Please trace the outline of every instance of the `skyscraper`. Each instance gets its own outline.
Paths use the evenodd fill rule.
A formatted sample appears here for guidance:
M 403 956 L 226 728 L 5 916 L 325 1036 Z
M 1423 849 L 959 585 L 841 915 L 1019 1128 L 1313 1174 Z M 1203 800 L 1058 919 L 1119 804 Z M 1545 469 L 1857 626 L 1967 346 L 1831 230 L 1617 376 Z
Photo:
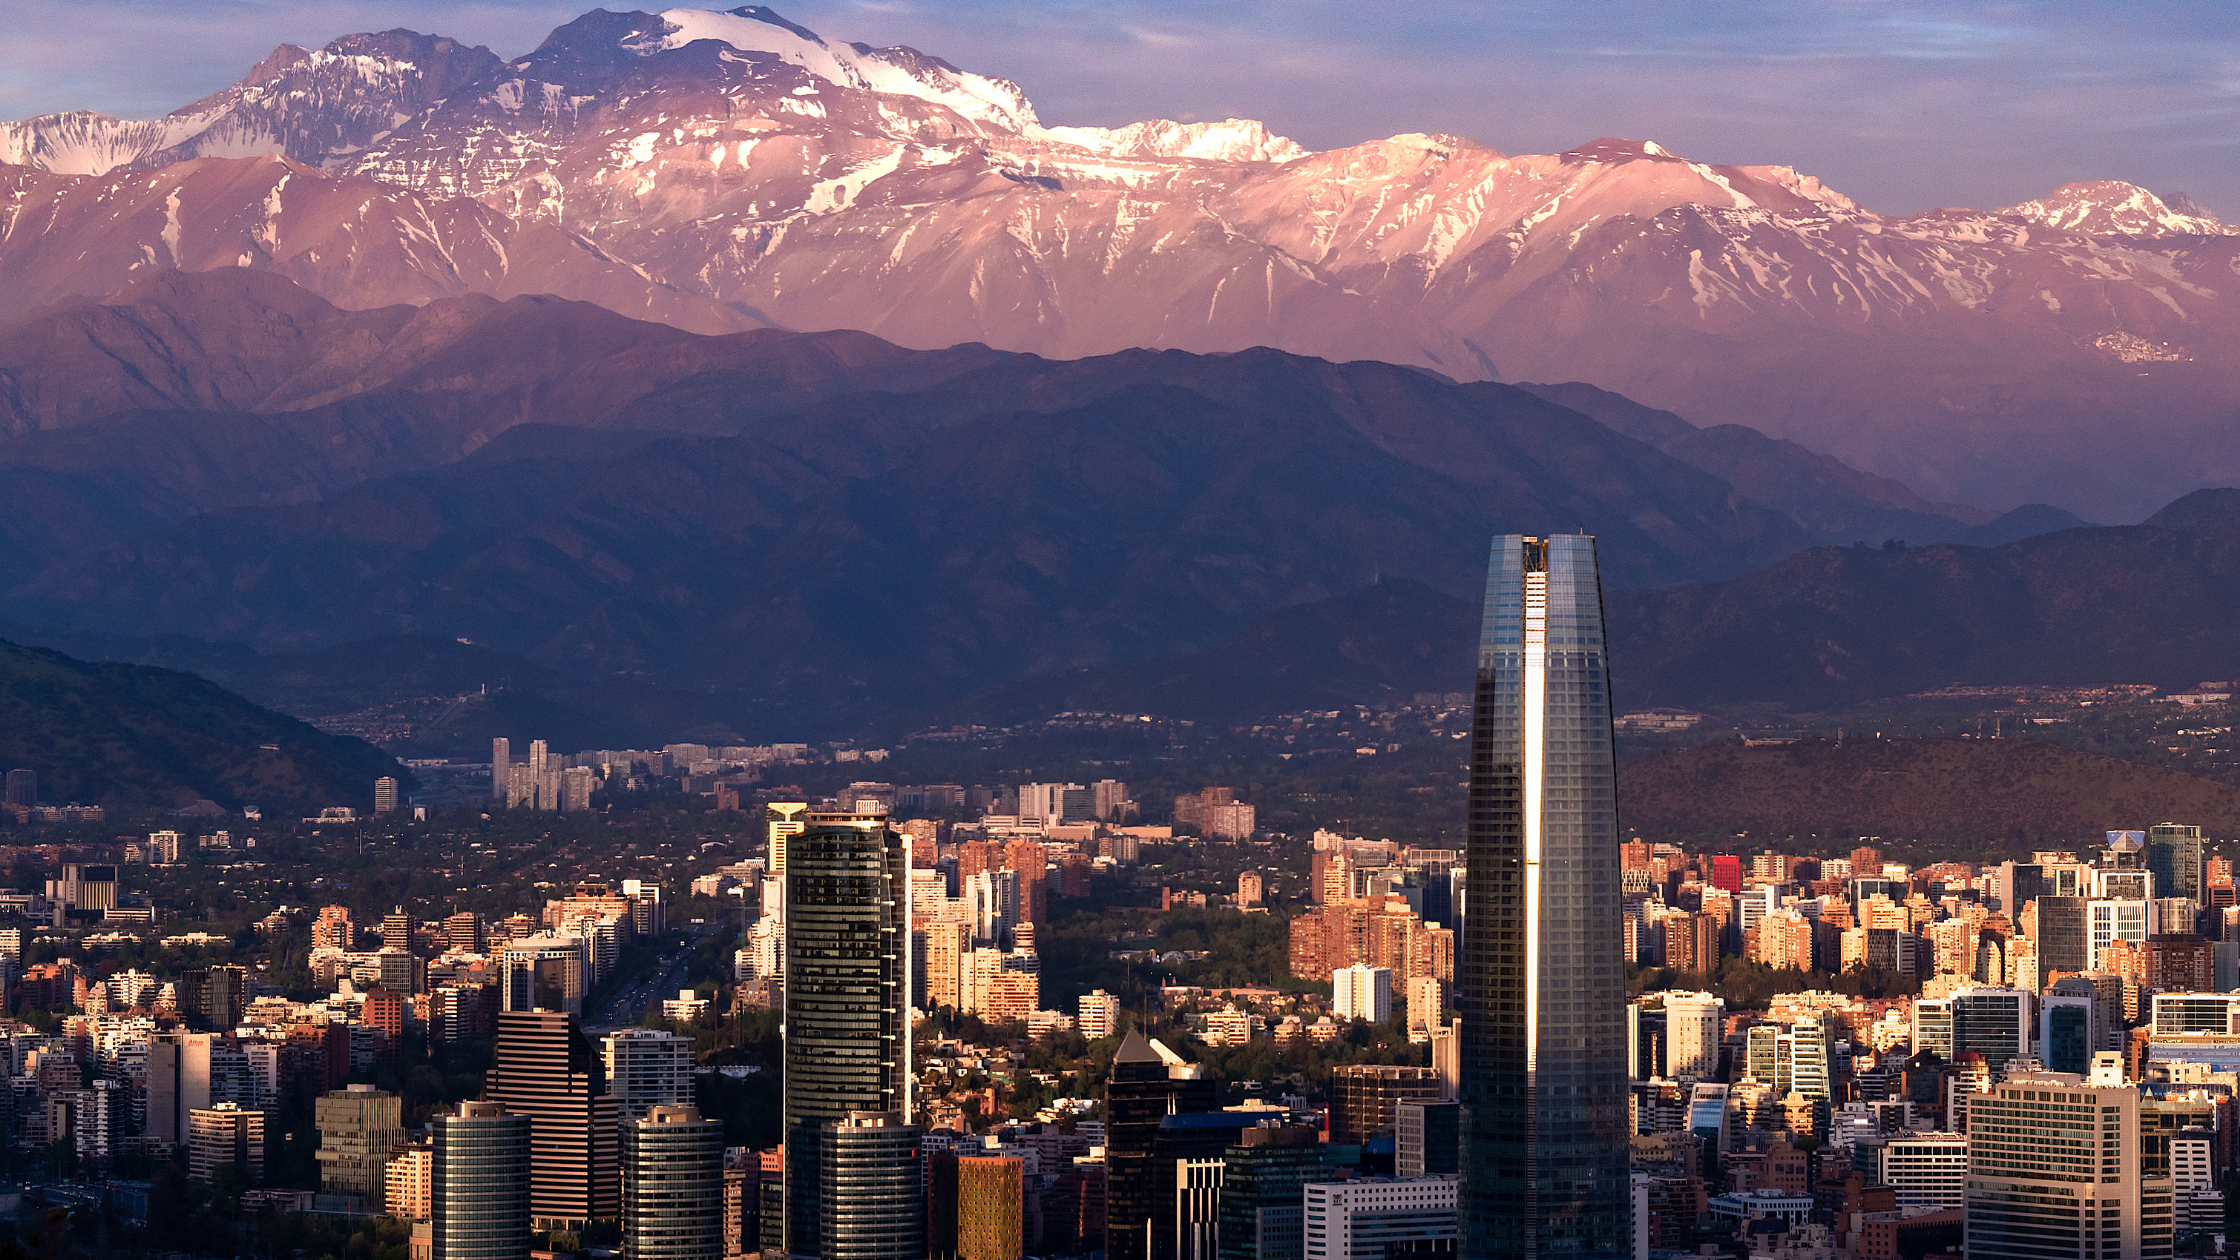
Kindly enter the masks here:
M 2200 826 L 2162 822 L 2149 828 L 2146 841 L 2146 866 L 2153 874 L 2155 895 L 2162 897 L 2187 897 L 2198 903 L 2205 901 L 2203 872 L 2204 840 Z M 2180 932 L 2190 930 L 2191 925 L 2173 925 L 2165 923 L 2163 931 Z
M 723 1238 L 723 1126 L 688 1105 L 656 1105 L 622 1125 L 622 1228 L 626 1252 L 634 1260 L 720 1260 L 726 1251 Z
M 429 1204 L 432 1221 L 432 1255 L 443 1260 L 526 1260 L 530 1243 L 532 1122 L 526 1116 L 512 1115 L 496 1102 L 462 1102 L 458 1114 L 435 1116 L 430 1172 Z
M 1170 1115 L 1208 1112 L 1216 1106 L 1217 1083 L 1199 1067 L 1188 1063 L 1162 1044 L 1130 1030 L 1111 1060 L 1107 1085 L 1106 1116 L 1107 1213 L 1104 1251 L 1111 1257 L 1142 1257 L 1172 1254 L 1171 1224 L 1164 1231 L 1154 1226 L 1159 1219 L 1160 1179 L 1155 1153 L 1162 1121 Z M 1166 1183 L 1171 1189 L 1173 1168 L 1169 1165 Z
M 909 1114 L 911 1073 L 907 1021 L 911 971 L 908 896 L 908 839 L 875 814 L 805 814 L 803 829 L 787 838 L 786 871 L 785 1057 L 782 1131 L 786 1150 L 784 1250 L 791 1256 L 821 1257 L 820 1157 L 824 1126 L 859 1112 Z
M 532 1122 L 530 1214 L 540 1228 L 578 1229 L 589 1221 L 615 1218 L 619 1212 L 617 1101 L 605 1092 L 600 1060 L 570 1014 L 541 1010 L 508 1010 L 499 1014 L 494 1066 L 486 1076 L 485 1098 Z
M 1460 1195 L 1460 1251 L 1464 1257 L 1617 1257 L 1629 1254 L 1626 1035 L 1620 860 L 1608 664 L 1594 539 L 1584 535 L 1504 536 L 1493 540 L 1479 657 L 1470 784 L 1467 909 L 1457 1000 L 1462 1026 L 1463 1178 Z
M 919 1260 L 927 1254 L 924 1203 L 926 1175 L 921 1159 L 919 1128 L 905 1123 L 900 1112 L 858 1112 L 822 1125 L 819 1136 L 820 1214 L 820 1254 L 827 1260 Z
M 512 764 L 510 753 L 510 740 L 500 737 L 492 740 L 491 799 L 498 804 L 509 803 L 508 790 Z

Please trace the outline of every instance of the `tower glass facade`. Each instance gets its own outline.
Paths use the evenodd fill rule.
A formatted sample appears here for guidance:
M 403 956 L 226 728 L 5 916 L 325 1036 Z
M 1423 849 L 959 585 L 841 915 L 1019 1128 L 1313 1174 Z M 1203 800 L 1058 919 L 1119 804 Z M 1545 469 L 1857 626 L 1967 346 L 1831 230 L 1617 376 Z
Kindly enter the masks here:
M 1626 1035 L 1620 860 L 1608 664 L 1594 539 L 1585 535 L 1507 536 L 1494 539 L 1482 625 L 1472 747 L 1465 928 L 1458 989 L 1463 1125 L 1460 1250 L 1465 1257 L 1617 1257 L 1629 1254 Z
M 904 1123 L 900 1113 L 858 1113 L 821 1126 L 820 1171 L 821 1254 L 828 1260 L 916 1260 L 926 1254 L 924 1203 L 925 1173 L 921 1158 L 919 1128 Z
M 431 1176 L 432 1254 L 445 1260 L 526 1260 L 530 1244 L 531 1148 L 532 1122 L 528 1117 L 508 1114 L 498 1103 L 470 1102 L 462 1104 L 458 1115 L 435 1117 Z
M 723 1237 L 723 1126 L 688 1105 L 656 1105 L 641 1118 L 624 1121 L 621 1128 L 623 1185 L 622 1224 L 626 1253 L 634 1260 L 720 1260 L 726 1253 Z
M 821 1256 L 820 1157 L 824 1126 L 859 1113 L 909 1113 L 908 988 L 911 972 L 907 887 L 909 858 L 907 837 L 889 828 L 885 814 L 807 814 L 801 831 L 788 837 L 785 882 L 786 945 L 784 1118 L 785 1169 L 785 1251 L 792 1256 Z

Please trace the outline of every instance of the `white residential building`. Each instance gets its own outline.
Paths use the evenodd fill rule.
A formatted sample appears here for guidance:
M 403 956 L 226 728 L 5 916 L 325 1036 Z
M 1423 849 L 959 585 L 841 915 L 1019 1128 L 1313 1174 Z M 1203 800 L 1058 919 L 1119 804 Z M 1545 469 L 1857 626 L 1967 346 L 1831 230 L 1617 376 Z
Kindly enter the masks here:
M 1305 1260 L 1385 1260 L 1396 1253 L 1450 1249 L 1459 1241 L 1457 1208 L 1459 1179 L 1453 1175 L 1398 1179 L 1372 1178 L 1341 1182 L 1304 1185 Z
M 1120 1004 L 1117 997 L 1100 989 L 1078 998 L 1079 1028 L 1084 1037 L 1091 1040 L 1116 1035 L 1119 1027 Z
M 608 1092 L 617 1098 L 621 1120 L 641 1119 L 650 1107 L 658 1105 L 690 1105 L 694 1100 L 692 1043 L 689 1038 L 662 1030 L 632 1027 L 606 1035 L 601 1042 Z
M 1355 964 L 1333 972 L 1333 1011 L 1338 1020 L 1358 1019 L 1380 1024 L 1390 1020 L 1392 1013 L 1392 972 L 1386 968 Z

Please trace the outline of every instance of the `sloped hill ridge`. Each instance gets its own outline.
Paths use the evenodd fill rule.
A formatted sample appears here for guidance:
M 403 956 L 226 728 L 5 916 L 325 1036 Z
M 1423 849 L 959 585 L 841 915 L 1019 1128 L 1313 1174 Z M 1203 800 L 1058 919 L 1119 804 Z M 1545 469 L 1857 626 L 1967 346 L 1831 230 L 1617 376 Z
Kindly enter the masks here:
M 2240 237 L 2197 206 L 2113 181 L 2078 184 L 2004 210 L 1882 216 L 1791 167 L 1705 164 L 1646 140 L 1602 138 L 1557 155 L 1511 155 L 1457 136 L 1404 135 L 1311 154 L 1251 120 L 1090 128 L 1048 125 L 1018 86 L 918 51 L 847 44 L 750 9 L 586 14 L 513 61 L 410 31 L 347 37 L 315 53 L 283 48 L 236 87 L 153 124 L 68 114 L 7 125 L 1 149 L 0 287 L 15 310 L 116 289 L 143 268 L 242 265 L 278 271 L 354 309 L 468 294 L 556 293 L 701 331 L 858 328 L 921 349 L 967 341 L 1067 358 L 1142 346 L 1225 352 L 1262 344 L 1330 360 L 1370 358 L 1429 367 L 1453 378 L 1585 381 L 1710 425 L 1739 422 L 1917 488 L 1932 502 L 2050 503 L 2092 519 L 2134 519 L 2203 480 L 2240 480 L 2240 315 L 2231 283 Z
M 1629 761 L 1619 772 L 1620 818 L 1630 833 L 1654 840 L 1748 831 L 1753 841 L 1787 836 L 1832 838 L 1865 835 L 1980 845 L 1976 861 L 2024 856 L 2031 846 L 2072 845 L 2108 830 L 2174 820 L 2202 825 L 2206 834 L 2228 835 L 2240 828 L 2240 790 L 2216 781 L 2036 740 L 1851 740 L 1750 747 L 1735 741 L 1709 743 Z
M 42 801 L 137 807 L 184 805 L 201 796 L 232 810 L 251 803 L 281 814 L 333 805 L 372 806 L 374 779 L 391 774 L 409 786 L 413 777 L 391 758 L 360 740 L 332 735 L 256 705 L 195 675 L 137 665 L 80 661 L 49 650 L 0 641 L 0 760 L 37 771 Z
M 1956 683 L 1994 685 L 2149 682 L 2167 687 L 2240 674 L 2240 641 L 2228 630 L 2240 616 L 2240 490 L 2209 490 L 2190 494 L 2140 526 L 2067 529 L 1991 548 L 1962 546 L 1817 548 L 1729 582 L 1615 593 L 1610 598 L 1612 655 L 1624 704 L 1701 706 L 1771 702 L 1797 710 L 1825 710 L 1872 697 L 1902 695 Z

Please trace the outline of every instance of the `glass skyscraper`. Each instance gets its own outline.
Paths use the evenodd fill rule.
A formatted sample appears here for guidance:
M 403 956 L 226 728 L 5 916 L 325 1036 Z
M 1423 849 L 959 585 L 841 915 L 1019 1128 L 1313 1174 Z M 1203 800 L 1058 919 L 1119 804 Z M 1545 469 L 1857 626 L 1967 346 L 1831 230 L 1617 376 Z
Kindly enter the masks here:
M 532 1120 L 527 1116 L 509 1114 L 497 1102 L 462 1102 L 456 1115 L 435 1116 L 431 1175 L 432 1255 L 452 1260 L 526 1260 L 530 1244 Z
M 911 1073 L 908 1028 L 911 936 L 907 916 L 909 854 L 906 838 L 889 827 L 885 814 L 806 814 L 803 829 L 789 837 L 785 876 L 785 1068 L 783 1090 L 785 1253 L 797 1257 L 825 1256 L 820 1183 L 824 1125 L 861 1113 L 909 1114 Z
M 1628 1088 L 1620 859 L 1608 663 L 1595 544 L 1591 536 L 1504 536 L 1493 542 L 1481 634 L 1472 747 L 1464 933 L 1458 992 L 1462 1120 L 1461 1255 L 1478 1258 L 1629 1256 Z

